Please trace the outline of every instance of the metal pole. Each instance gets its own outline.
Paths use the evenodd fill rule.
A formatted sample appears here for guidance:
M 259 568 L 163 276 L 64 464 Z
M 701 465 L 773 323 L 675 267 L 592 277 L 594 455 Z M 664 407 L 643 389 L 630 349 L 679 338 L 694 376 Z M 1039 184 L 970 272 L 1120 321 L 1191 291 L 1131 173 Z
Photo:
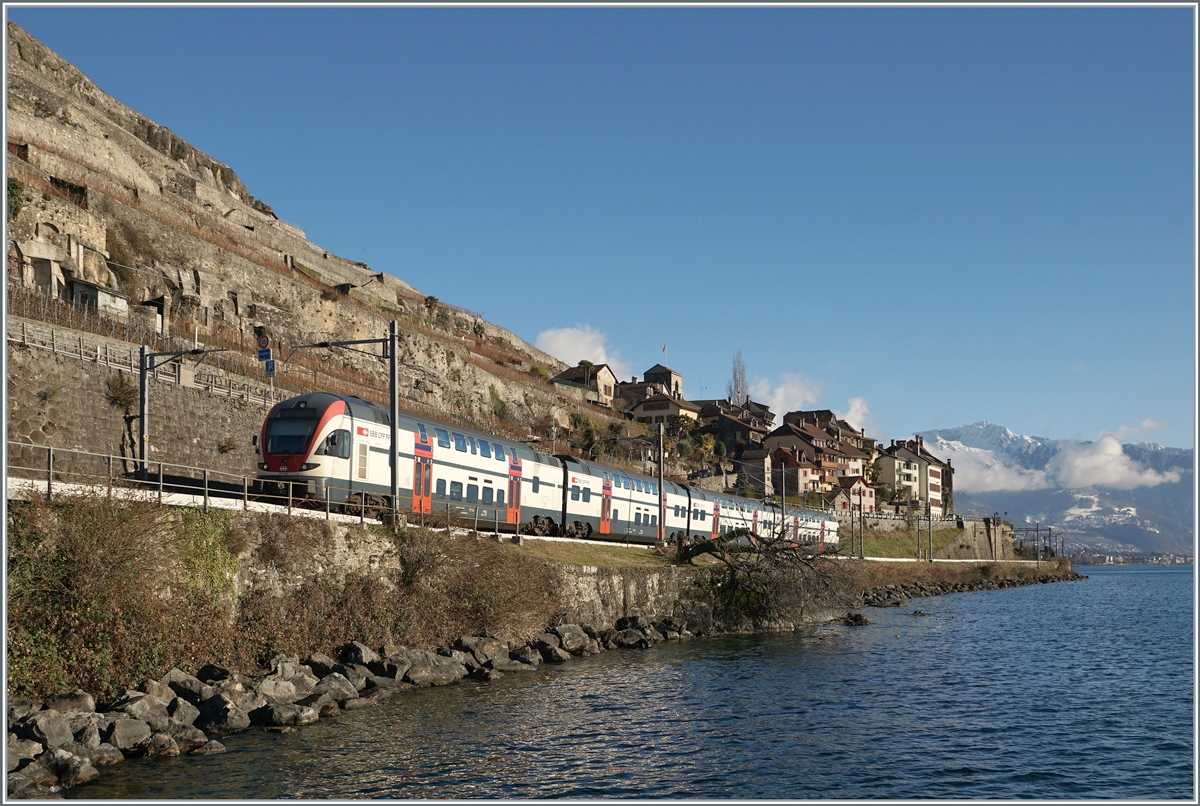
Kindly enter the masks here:
M 163 464 L 160 460 L 158 464 L 158 496 L 159 504 L 161 505 L 163 501 Z M 148 468 L 145 472 L 148 478 Z
M 397 320 L 391 320 L 389 327 L 388 347 L 389 361 L 390 408 L 390 429 L 391 503 L 393 510 L 393 520 L 399 499 L 398 424 L 399 411 L 398 396 Z
M 47 466 L 48 470 L 47 483 L 47 502 L 52 499 L 53 462 L 53 447 L 48 445 L 48 459 Z
M 665 540 L 665 507 L 664 482 L 664 424 L 659 422 L 658 437 L 658 451 L 659 455 L 658 478 L 658 511 L 657 541 L 661 542 Z
M 244 510 L 248 510 L 248 477 L 243 476 L 243 498 Z
M 290 517 L 292 508 L 292 485 L 290 481 L 284 481 L 285 485 L 287 489 L 287 513 Z M 365 496 L 364 499 L 365 502 Z
M 147 456 L 148 452 L 148 368 L 147 348 L 144 344 L 139 347 L 139 450 L 140 471 L 144 480 L 148 474 Z
M 1040 522 L 1035 522 L 1035 555 L 1037 563 L 1037 567 L 1040 571 L 1041 553 L 1041 545 Z
M 209 472 L 206 467 L 203 471 L 204 496 L 203 501 L 203 511 L 208 512 L 209 496 Z

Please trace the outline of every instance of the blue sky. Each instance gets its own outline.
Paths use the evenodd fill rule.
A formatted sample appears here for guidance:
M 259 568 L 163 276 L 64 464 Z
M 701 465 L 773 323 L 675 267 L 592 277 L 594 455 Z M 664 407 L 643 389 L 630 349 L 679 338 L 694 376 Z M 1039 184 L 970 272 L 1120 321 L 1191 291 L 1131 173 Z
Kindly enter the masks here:
M 1195 344 L 1193 21 L 1191 8 L 775 8 L 771 9 L 9 8 L 7 16 L 75 65 L 105 91 L 233 168 L 251 192 L 326 249 L 402 278 L 423 292 L 474 311 L 573 362 L 588 356 L 637 375 L 667 356 L 692 398 L 723 396 L 733 356 L 740 348 L 755 397 L 781 408 L 834 408 L 881 439 L 986 420 L 1038 437 L 1096 439 L 1104 432 L 1176 446 L 1193 444 Z

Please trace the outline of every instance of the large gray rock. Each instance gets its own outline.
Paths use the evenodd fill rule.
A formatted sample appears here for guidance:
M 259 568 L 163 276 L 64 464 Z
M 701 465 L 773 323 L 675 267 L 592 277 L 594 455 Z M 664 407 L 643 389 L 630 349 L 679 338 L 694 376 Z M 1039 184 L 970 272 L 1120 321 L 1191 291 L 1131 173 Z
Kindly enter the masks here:
M 160 682 L 152 680 L 146 680 L 139 686 L 139 690 L 149 695 L 155 696 L 165 701 L 169 701 L 177 696 L 175 692 L 168 686 Z
M 344 664 L 340 663 L 335 665 L 333 672 L 340 675 L 346 679 L 355 687 L 356 691 L 361 691 L 365 686 L 366 679 L 372 674 L 371 670 L 367 667 L 355 664 Z
M 43 704 L 45 708 L 63 712 L 95 712 L 95 702 L 92 696 L 81 689 L 76 688 L 69 693 L 51 695 L 45 699 Z
M 508 658 L 509 648 L 508 643 L 495 638 L 487 637 L 463 636 L 455 643 L 459 648 L 472 654 L 480 665 L 486 665 L 487 661 L 493 658 Z
M 140 745 L 148 741 L 152 733 L 150 726 L 142 720 L 131 718 L 113 720 L 107 727 L 101 730 L 101 737 L 103 741 L 123 752 L 133 752 Z
M 259 693 L 270 701 L 292 703 L 297 697 L 296 689 L 290 681 L 269 677 L 256 682 L 255 687 Z
M 193 724 L 207 734 L 222 734 L 235 732 L 247 729 L 251 723 L 247 714 L 225 695 L 216 695 L 199 704 L 199 713 Z
M 42 710 L 42 705 L 28 698 L 22 697 L 15 697 L 8 700 L 7 709 L 8 722 L 10 725 L 33 713 Z
M 190 724 L 172 719 L 163 733 L 169 736 L 181 752 L 188 752 L 206 743 L 208 739 L 204 732 Z
M 281 654 L 272 659 L 268 665 L 272 675 L 281 679 L 288 680 L 300 672 L 301 666 L 298 656 L 289 656 Z
M 306 706 L 302 706 L 290 703 L 270 703 L 257 709 L 249 714 L 252 723 L 257 725 L 270 726 L 301 725 L 309 724 L 318 720 L 318 713 L 316 709 Z
M 49 747 L 56 747 L 73 741 L 73 736 L 68 719 L 62 713 L 52 710 L 34 712 L 19 723 L 21 729 L 20 734 L 26 738 L 36 741 Z
M 73 740 L 76 744 L 93 749 L 102 744 L 98 727 L 93 721 L 86 724 L 78 730 L 73 733 Z
M 171 719 L 189 725 L 193 724 L 196 718 L 199 714 L 199 709 L 195 706 L 180 697 L 176 697 L 167 704 L 167 712 Z
M 588 636 L 581 626 L 574 624 L 563 624 L 555 627 L 551 630 L 561 640 L 561 648 L 572 654 L 579 654 L 587 644 Z
M 510 652 L 510 659 L 527 664 L 535 668 L 540 665 L 542 658 L 538 650 L 532 647 L 526 646 Z
M 611 641 L 616 647 L 623 648 L 646 648 L 650 646 L 650 641 L 641 631 L 631 628 L 618 631 L 612 636 Z
M 168 686 L 179 696 L 196 705 L 210 698 L 215 692 L 212 686 L 204 683 L 194 676 L 186 674 L 177 668 L 173 668 L 159 681 Z
M 147 756 L 180 756 L 180 749 L 174 740 L 167 732 L 155 731 L 147 742 L 139 746 L 140 754 Z
M 538 649 L 541 654 L 543 660 L 547 662 L 558 663 L 569 661 L 572 656 L 562 648 L 548 644 L 543 642 L 539 642 Z
M 59 785 L 65 788 L 72 787 L 99 778 L 99 771 L 87 760 L 60 748 L 50 748 L 45 755 L 50 756 L 47 760 L 49 768 L 56 773 Z
M 336 706 L 336 702 L 326 690 L 318 693 L 313 693 L 297 701 L 296 704 L 313 708 L 320 714 L 321 707 L 327 703 L 334 703 Z
M 358 696 L 358 689 L 342 674 L 335 672 L 324 677 L 310 693 L 309 698 L 323 694 L 328 694 L 330 698 L 339 704 L 347 700 Z
M 123 761 L 125 757 L 123 753 L 110 744 L 102 743 L 93 748 L 79 744 L 66 745 L 62 748 L 76 755 L 87 760 L 95 766 L 109 765 Z
M 337 665 L 337 661 L 326 655 L 319 653 L 313 653 L 305 659 L 305 664 L 309 666 L 316 677 L 322 678 L 334 671 L 334 666 Z
M 31 761 L 45 751 L 46 747 L 38 741 L 18 738 L 8 743 L 7 754 L 8 772 L 23 766 L 23 762 Z
M 405 674 L 411 666 L 411 661 L 404 657 L 394 657 L 374 662 L 368 667 L 374 675 L 372 676 L 390 678 L 394 680 L 402 680 Z
M 191 755 L 199 755 L 218 754 L 226 752 L 226 748 L 221 742 L 211 739 L 204 744 L 197 747 L 191 751 Z
M 415 685 L 445 685 L 466 677 L 467 671 L 463 664 L 446 657 L 430 652 L 418 650 L 405 650 L 397 654 L 397 658 L 403 657 L 411 664 L 404 676 L 404 680 Z
M 9 794 L 17 798 L 32 797 L 40 797 L 33 790 L 40 787 L 46 788 L 58 784 L 58 774 L 52 767 L 52 756 L 46 750 L 30 763 L 7 775 L 7 786 Z
M 531 671 L 536 667 L 520 661 L 507 658 L 496 657 L 490 659 L 484 664 L 484 668 L 504 672 L 520 672 Z
M 160 731 L 164 729 L 170 717 L 168 710 L 168 703 L 152 695 L 147 695 L 123 704 L 118 710 L 146 723 L 155 731 Z
M 319 682 L 319 678 L 306 671 L 306 667 L 301 667 L 301 669 L 287 681 L 292 684 L 295 691 L 295 697 L 300 698 L 308 695 Z
M 354 664 L 368 667 L 370 663 L 380 660 L 379 656 L 376 652 L 360 642 L 354 641 L 342 647 L 340 654 L 341 659 L 344 664 Z

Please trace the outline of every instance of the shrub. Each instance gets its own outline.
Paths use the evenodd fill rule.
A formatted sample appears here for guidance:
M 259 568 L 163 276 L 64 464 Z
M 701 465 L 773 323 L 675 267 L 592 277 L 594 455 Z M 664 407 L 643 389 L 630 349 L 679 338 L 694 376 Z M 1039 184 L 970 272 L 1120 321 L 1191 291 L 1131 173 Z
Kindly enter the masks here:
M 530 373 L 541 380 L 547 380 L 549 377 L 549 371 L 545 366 L 539 363 L 533 363 L 530 367 Z
M 23 183 L 16 179 L 9 178 L 7 187 L 8 197 L 8 220 L 13 220 L 19 213 L 23 205 L 23 197 L 26 187 Z
M 126 373 L 118 372 L 106 381 L 105 398 L 109 404 L 124 411 L 125 413 L 129 413 L 134 405 L 138 403 L 140 398 L 140 391 L 138 386 Z
M 60 394 L 60 388 L 56 386 L 49 386 L 38 393 L 37 398 L 46 405 L 52 405 L 58 398 Z
M 507 420 L 509 415 L 508 405 L 500 396 L 494 385 L 489 385 L 489 393 L 492 412 L 498 419 Z

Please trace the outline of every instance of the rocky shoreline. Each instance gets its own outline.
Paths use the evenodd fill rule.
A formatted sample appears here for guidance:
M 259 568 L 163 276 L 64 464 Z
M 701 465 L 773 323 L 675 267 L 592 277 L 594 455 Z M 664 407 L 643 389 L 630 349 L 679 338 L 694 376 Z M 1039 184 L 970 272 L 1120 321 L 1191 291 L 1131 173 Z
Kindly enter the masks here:
M 21 799 L 61 797 L 60 791 L 98 778 L 99 767 L 138 757 L 212 754 L 226 751 L 218 737 L 255 728 L 285 732 L 349 710 L 371 707 L 404 691 L 454 683 L 465 678 L 484 681 L 536 669 L 543 663 L 561 663 L 622 648 L 645 648 L 660 642 L 714 633 L 712 607 L 699 602 L 680 601 L 669 618 L 623 617 L 610 627 L 598 629 L 589 625 L 560 624 L 526 641 L 509 641 L 493 636 L 462 636 L 450 647 L 431 652 L 390 645 L 374 649 L 354 641 L 340 648 L 337 659 L 316 652 L 301 660 L 298 656 L 278 655 L 265 667 L 247 675 L 209 663 L 192 676 L 175 667 L 159 680 L 147 680 L 100 708 L 91 694 L 78 689 L 37 702 L 21 697 L 8 701 L 7 796 Z M 1087 578 L 1073 572 L 1062 576 L 1045 575 L 1024 580 L 982 579 L 964 582 L 888 584 L 863 593 L 860 606 L 901 606 L 909 598 L 1081 579 Z M 851 626 L 870 622 L 851 613 L 841 622 Z
M 15 697 L 8 702 L 7 796 L 20 799 L 61 797 L 61 790 L 99 778 L 99 767 L 138 757 L 212 754 L 226 751 L 217 737 L 254 728 L 285 731 L 348 711 L 371 706 L 407 690 L 450 684 L 462 679 L 491 680 L 536 669 L 542 663 L 561 663 L 611 650 L 648 647 L 656 643 L 712 633 L 712 608 L 700 602 L 679 602 L 672 617 L 655 620 L 636 615 L 619 619 L 613 627 L 601 629 L 572 623 L 555 626 L 529 640 L 509 642 L 494 636 L 462 636 L 453 647 L 432 652 L 388 645 L 375 650 L 355 641 L 344 646 L 336 659 L 317 652 L 305 657 L 277 655 L 266 668 L 247 675 L 209 663 L 192 676 L 174 667 L 159 680 L 147 680 L 98 709 L 93 696 L 81 690 L 51 696 L 40 702 Z
M 891 607 L 902 606 L 905 599 L 942 595 L 951 593 L 1003 589 L 1035 584 L 1045 584 L 1057 582 L 1083 580 L 1088 578 L 1073 571 L 1062 575 L 1042 575 L 1025 579 L 992 579 L 982 578 L 960 583 L 947 582 L 890 584 L 870 589 L 862 594 L 862 606 L 877 607 Z

